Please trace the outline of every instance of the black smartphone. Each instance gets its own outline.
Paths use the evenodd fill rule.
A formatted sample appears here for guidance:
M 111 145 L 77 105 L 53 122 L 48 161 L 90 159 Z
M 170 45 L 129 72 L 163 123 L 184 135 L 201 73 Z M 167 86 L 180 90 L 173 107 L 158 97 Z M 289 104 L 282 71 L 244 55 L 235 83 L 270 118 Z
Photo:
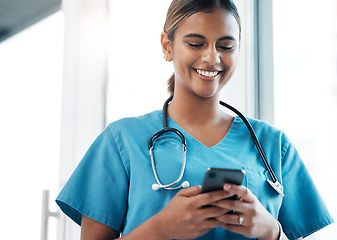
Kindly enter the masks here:
M 245 175 L 245 171 L 242 169 L 236 169 L 214 168 L 208 168 L 206 171 L 202 184 L 201 188 L 200 193 L 204 193 L 212 191 L 222 190 L 224 185 L 224 184 L 228 183 L 233 184 L 240 185 L 242 184 L 243 178 Z M 237 198 L 233 196 L 233 200 Z

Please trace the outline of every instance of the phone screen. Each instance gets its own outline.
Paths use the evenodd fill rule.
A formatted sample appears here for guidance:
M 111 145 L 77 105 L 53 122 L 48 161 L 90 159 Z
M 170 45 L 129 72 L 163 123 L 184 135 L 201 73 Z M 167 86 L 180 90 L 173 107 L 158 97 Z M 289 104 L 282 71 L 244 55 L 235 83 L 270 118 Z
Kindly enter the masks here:
M 212 191 L 222 190 L 223 189 L 223 185 L 227 183 L 233 184 L 240 185 L 242 184 L 243 178 L 245 175 L 245 171 L 242 169 L 235 169 L 215 168 L 208 168 L 206 171 L 202 184 L 200 193 L 204 193 Z

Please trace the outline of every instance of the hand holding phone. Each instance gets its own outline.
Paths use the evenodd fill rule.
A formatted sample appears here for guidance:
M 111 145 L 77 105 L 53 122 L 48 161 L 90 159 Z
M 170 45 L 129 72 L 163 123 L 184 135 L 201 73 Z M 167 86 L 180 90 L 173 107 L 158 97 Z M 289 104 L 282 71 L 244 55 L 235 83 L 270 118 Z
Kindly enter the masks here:
M 202 184 L 201 188 L 200 193 L 204 193 L 212 191 L 223 190 L 223 188 L 224 184 L 228 183 L 232 184 L 241 185 L 242 183 L 245 172 L 243 169 L 235 169 L 213 168 L 208 168 L 206 171 Z M 235 199 L 238 197 L 234 196 L 233 197 L 229 199 Z
M 212 191 L 224 190 L 223 189 L 224 184 L 228 183 L 232 184 L 241 185 L 245 174 L 245 171 L 242 169 L 234 169 L 214 168 L 208 168 L 206 171 L 202 184 L 201 188 L 200 193 L 204 193 Z M 234 196 L 228 198 L 226 199 L 237 200 L 238 196 L 234 194 Z M 210 205 L 205 205 L 204 208 L 211 207 Z M 232 213 L 232 211 L 228 213 Z

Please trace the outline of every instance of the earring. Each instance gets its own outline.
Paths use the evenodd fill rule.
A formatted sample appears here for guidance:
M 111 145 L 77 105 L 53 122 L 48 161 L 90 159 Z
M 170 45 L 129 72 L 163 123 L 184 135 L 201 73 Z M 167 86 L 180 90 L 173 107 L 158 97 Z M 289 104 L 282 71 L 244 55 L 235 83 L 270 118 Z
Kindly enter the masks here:
M 171 61 L 171 58 L 169 56 L 165 55 L 164 56 L 165 61 L 169 61 L 167 62 Z

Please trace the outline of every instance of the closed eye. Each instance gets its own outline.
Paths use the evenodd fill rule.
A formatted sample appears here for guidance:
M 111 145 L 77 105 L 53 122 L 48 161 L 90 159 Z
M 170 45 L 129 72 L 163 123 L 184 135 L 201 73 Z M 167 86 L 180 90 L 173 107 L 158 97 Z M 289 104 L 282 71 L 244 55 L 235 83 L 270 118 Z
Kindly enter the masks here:
M 219 45 L 221 46 L 217 46 L 218 48 L 224 51 L 230 51 L 234 49 L 234 45 L 229 45 L 223 46 Z
M 187 43 L 190 47 L 195 48 L 200 48 L 204 46 L 204 44 L 194 43 Z

